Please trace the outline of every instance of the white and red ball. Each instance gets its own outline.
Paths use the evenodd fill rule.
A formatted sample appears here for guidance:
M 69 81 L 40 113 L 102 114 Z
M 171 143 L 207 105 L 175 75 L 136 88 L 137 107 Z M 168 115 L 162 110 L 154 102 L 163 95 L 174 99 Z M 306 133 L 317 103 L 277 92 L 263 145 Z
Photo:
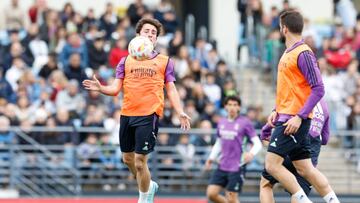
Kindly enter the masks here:
M 153 50 L 154 48 L 153 44 L 150 40 L 149 38 L 142 36 L 137 36 L 131 40 L 128 47 L 128 51 L 130 56 L 137 60 L 146 60 L 150 58 Z

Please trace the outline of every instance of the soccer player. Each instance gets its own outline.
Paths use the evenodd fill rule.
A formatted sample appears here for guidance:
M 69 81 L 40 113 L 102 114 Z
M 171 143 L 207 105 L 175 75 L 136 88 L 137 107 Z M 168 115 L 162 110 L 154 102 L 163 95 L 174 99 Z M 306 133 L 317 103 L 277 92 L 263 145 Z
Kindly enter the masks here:
M 318 162 L 318 158 L 320 151 L 321 145 L 326 145 L 329 139 L 329 115 L 328 108 L 324 100 L 321 100 L 315 107 L 313 111 L 314 116 L 312 120 L 309 132 L 311 149 L 311 158 L 312 164 L 316 167 Z M 260 185 L 260 203 L 275 203 L 273 192 L 272 188 L 278 181 L 269 174 L 264 170 L 262 174 Z M 283 164 L 290 172 L 294 174 L 298 182 L 305 193 L 307 195 L 311 192 L 311 184 L 298 174 L 289 157 L 286 157 Z M 263 140 L 264 145 L 268 145 L 269 137 L 270 139 L 272 127 L 269 125 L 265 125 L 262 129 L 260 138 Z M 292 197 L 291 202 L 294 203 L 298 202 Z
M 217 135 L 218 137 L 209 157 L 206 162 L 205 167 L 206 170 L 210 170 L 212 162 L 215 162 L 217 156 L 220 152 L 220 160 L 218 168 L 213 174 L 207 189 L 207 195 L 208 199 L 216 203 L 238 203 L 238 193 L 241 189 L 243 181 L 241 177 L 240 162 L 242 155 L 242 147 L 243 139 L 246 137 L 250 138 L 253 145 L 249 152 L 244 152 L 244 162 L 246 163 L 250 162 L 262 147 L 260 139 L 259 139 L 251 122 L 248 118 L 239 115 L 241 104 L 240 98 L 234 96 L 230 96 L 225 99 L 224 105 L 227 112 L 227 117 L 220 120 L 217 126 Z M 226 188 L 225 197 L 220 194 L 221 190 Z
M 329 184 L 326 177 L 312 165 L 310 158 L 310 143 L 308 133 L 310 126 L 312 115 L 312 111 L 316 105 L 324 95 L 324 87 L 315 57 L 309 46 L 304 43 L 301 35 L 303 27 L 303 17 L 298 11 L 286 11 L 280 17 L 280 31 L 285 40 L 286 49 L 279 62 L 278 68 L 276 104 L 275 109 L 268 118 L 268 124 L 274 128 L 266 156 L 265 161 L 265 167 L 268 173 L 270 174 L 282 184 L 286 190 L 290 192 L 295 199 L 300 203 L 309 203 L 311 202 L 298 183 L 294 175 L 281 164 L 288 155 L 298 173 L 313 185 L 319 194 L 323 197 L 326 202 L 338 203 L 339 201 L 336 195 Z
M 138 61 L 129 56 L 121 59 L 116 69 L 116 78 L 112 84 L 105 86 L 100 84 L 95 75 L 92 80 L 84 80 L 83 84 L 86 90 L 98 91 L 105 95 L 116 96 L 123 89 L 124 99 L 121 111 L 119 136 L 120 138 L 120 146 L 123 156 L 123 160 L 137 180 L 139 191 L 139 198 L 138 203 L 152 203 L 154 198 L 155 193 L 158 189 L 158 184 L 150 179 L 151 178 L 147 163 L 149 153 L 153 151 L 158 131 L 158 124 L 159 116 L 162 116 L 164 104 L 164 87 L 165 87 L 168 97 L 179 117 L 182 129 L 186 130 L 190 128 L 190 117 L 184 113 L 175 85 L 174 62 L 168 57 L 153 51 L 152 55 L 148 60 Z M 154 19 L 143 18 L 136 24 L 136 31 L 137 35 L 148 37 L 155 47 L 159 35 L 162 29 L 161 23 Z

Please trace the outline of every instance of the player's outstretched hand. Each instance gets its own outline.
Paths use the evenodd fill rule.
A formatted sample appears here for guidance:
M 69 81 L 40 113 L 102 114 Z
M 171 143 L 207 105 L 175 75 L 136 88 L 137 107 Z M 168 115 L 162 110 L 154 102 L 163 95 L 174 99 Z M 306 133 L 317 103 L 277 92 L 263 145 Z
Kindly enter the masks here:
M 190 122 L 191 118 L 185 113 L 183 112 L 179 114 L 179 117 L 181 125 L 181 129 L 184 130 L 188 130 L 192 127 L 190 127 Z
M 96 91 L 100 91 L 101 84 L 98 79 L 97 79 L 95 75 L 94 75 L 92 80 L 88 80 L 88 79 L 83 81 L 82 83 L 85 89 L 87 90 Z

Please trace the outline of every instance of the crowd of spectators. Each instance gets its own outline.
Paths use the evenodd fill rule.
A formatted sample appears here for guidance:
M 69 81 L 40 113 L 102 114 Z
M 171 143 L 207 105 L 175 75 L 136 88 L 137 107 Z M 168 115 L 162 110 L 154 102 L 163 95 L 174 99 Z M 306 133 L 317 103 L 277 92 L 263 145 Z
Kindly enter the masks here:
M 44 145 L 61 145 L 70 146 L 79 145 L 77 153 L 82 160 L 79 166 L 88 169 L 90 162 L 104 163 L 109 171 L 120 163 L 98 146 L 113 146 L 118 144 L 118 130 L 122 100 L 122 96 L 108 97 L 95 92 L 85 91 L 81 86 L 81 81 L 96 74 L 103 84 L 111 83 L 114 78 L 116 66 L 122 57 L 127 56 L 127 44 L 135 35 L 134 27 L 137 21 L 143 17 L 157 18 L 164 26 L 164 32 L 158 39 L 157 51 L 170 56 L 175 62 L 176 84 L 186 112 L 191 118 L 192 128 L 213 129 L 220 116 L 224 116 L 222 101 L 227 96 L 240 94 L 236 79 L 228 62 L 223 60 L 215 44 L 208 43 L 207 39 L 197 38 L 192 46 L 185 45 L 184 32 L 180 28 L 181 23 L 170 0 L 161 0 L 155 9 L 151 10 L 140 0 L 133 1 L 124 13 L 119 13 L 113 4 L 107 3 L 106 8 L 98 18 L 93 9 L 89 9 L 86 15 L 81 15 L 71 3 L 66 3 L 61 11 L 47 7 L 47 0 L 35 0 L 29 10 L 23 10 L 18 0 L 11 0 L 4 11 L 4 29 L 0 31 L 0 123 L 4 126 L 19 126 L 28 128 L 32 126 L 43 126 L 50 129 L 61 126 L 103 127 L 112 132 L 110 136 L 106 134 L 57 132 L 28 133 L 33 139 Z M 350 0 L 335 1 L 335 15 L 340 16 L 325 34 L 311 24 L 310 20 L 305 17 L 304 39 L 312 48 L 318 58 L 326 91 L 325 98 L 330 108 L 332 130 L 360 130 L 360 78 L 359 74 L 360 44 L 360 17 L 356 18 L 356 12 Z M 238 1 L 238 9 L 241 15 L 239 39 L 239 61 L 241 48 L 247 45 L 250 55 L 250 62 L 258 62 L 273 73 L 275 79 L 277 62 L 284 47 L 280 42 L 279 15 L 282 11 L 292 8 L 290 2 L 285 0 L 281 9 L 273 6 L 269 15 L 263 11 L 261 0 Z M 196 154 L 195 146 L 211 146 L 215 141 L 215 136 L 210 133 L 202 135 L 172 135 L 159 133 L 159 145 L 174 146 L 175 152 L 180 155 L 183 169 L 190 170 L 197 163 L 189 156 Z M 179 127 L 179 122 L 170 104 L 166 99 L 163 117 L 160 121 L 160 127 Z M 254 126 L 259 129 L 264 123 L 261 107 L 250 106 L 241 110 L 254 122 Z M 15 135 L 1 130 L 0 135 L 0 144 L 13 143 Z M 360 142 L 350 136 L 344 139 L 344 147 L 360 147 Z M 173 160 L 163 159 L 163 165 L 171 165 Z M 26 140 L 15 140 L 21 144 L 26 144 Z M 0 155 L 1 160 L 8 158 Z M 114 156 L 119 157 L 119 151 Z

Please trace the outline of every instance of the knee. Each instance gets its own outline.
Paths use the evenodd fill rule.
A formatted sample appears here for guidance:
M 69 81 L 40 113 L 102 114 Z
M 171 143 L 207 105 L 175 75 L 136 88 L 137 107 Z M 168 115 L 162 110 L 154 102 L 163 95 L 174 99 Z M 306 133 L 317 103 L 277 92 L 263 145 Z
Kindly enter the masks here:
M 207 190 L 207 198 L 212 201 L 215 201 L 218 194 L 216 192 L 209 190 Z
M 227 199 L 229 203 L 236 203 L 237 202 L 238 194 L 239 193 L 233 192 L 227 192 L 226 196 L 226 200 Z
M 124 164 L 129 165 L 135 164 L 134 163 L 134 158 L 129 156 L 123 156 L 123 160 Z
M 273 174 L 278 170 L 278 167 L 276 163 L 267 162 L 265 165 L 265 168 L 268 173 Z
M 297 167 L 296 170 L 299 175 L 305 178 L 307 178 L 311 176 L 312 173 L 313 175 L 314 171 L 315 168 L 311 166 L 308 167 Z
M 140 172 L 144 170 L 145 166 L 146 163 L 144 159 L 140 158 L 135 158 L 135 166 L 136 170 Z

